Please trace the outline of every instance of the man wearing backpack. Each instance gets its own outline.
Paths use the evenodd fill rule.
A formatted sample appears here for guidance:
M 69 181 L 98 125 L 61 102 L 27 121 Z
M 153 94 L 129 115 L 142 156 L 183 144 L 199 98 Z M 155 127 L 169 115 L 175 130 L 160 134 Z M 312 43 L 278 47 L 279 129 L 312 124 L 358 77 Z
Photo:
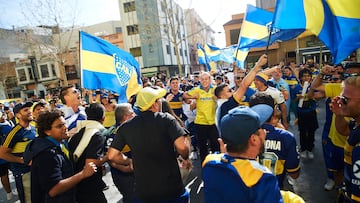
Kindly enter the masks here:
M 92 176 L 80 182 L 77 187 L 76 198 L 78 203 L 86 203 L 91 202 L 102 203 L 107 202 L 106 198 L 103 192 L 104 184 L 102 180 L 102 165 L 107 159 L 106 157 L 102 157 L 104 144 L 105 139 L 101 132 L 104 130 L 102 123 L 104 119 L 105 109 L 103 105 L 98 103 L 94 103 L 85 109 L 88 119 L 83 121 L 78 121 L 76 127 L 79 131 L 72 136 L 69 142 L 69 149 L 73 154 L 75 173 L 76 173 L 82 170 L 85 164 L 92 162 L 94 162 L 98 168 L 96 173 Z

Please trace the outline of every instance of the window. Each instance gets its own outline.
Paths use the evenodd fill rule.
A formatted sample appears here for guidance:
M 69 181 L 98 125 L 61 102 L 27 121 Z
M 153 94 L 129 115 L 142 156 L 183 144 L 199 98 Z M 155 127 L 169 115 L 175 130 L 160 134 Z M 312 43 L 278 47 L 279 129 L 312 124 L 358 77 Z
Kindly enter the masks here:
M 138 25 L 129 25 L 131 26 L 127 26 L 127 34 L 129 35 L 138 34 Z
M 67 79 L 69 80 L 73 79 L 77 79 L 77 73 L 75 65 L 65 65 L 65 70 Z
M 17 83 L 17 78 L 12 76 L 10 76 L 6 79 L 5 84 L 7 88 L 13 88 L 18 86 Z M 22 70 L 24 71 L 23 68 Z
M 55 68 L 55 65 L 53 64 L 51 64 L 51 68 L 53 77 L 56 77 L 57 76 Z
M 239 35 L 240 33 L 240 29 L 235 29 L 237 30 L 230 30 L 230 40 L 231 44 L 237 44 L 238 42 Z
M 124 3 L 124 12 L 126 13 L 131 12 L 136 10 L 135 3 L 135 1 L 130 2 Z
M 18 71 L 17 69 L 19 80 L 20 82 L 25 81 L 27 80 L 26 76 L 25 69 L 19 69 Z
M 171 54 L 170 47 L 169 45 L 166 45 L 166 51 L 168 52 L 166 53 L 170 55 Z
M 141 49 L 141 47 L 138 47 L 134 48 L 130 48 L 130 53 L 135 57 L 137 57 L 142 56 Z
M 187 54 L 187 50 L 184 50 L 184 56 L 189 56 Z
M 33 73 L 32 68 L 29 67 L 28 70 L 29 78 L 30 80 L 34 80 L 34 76 Z
M 183 53 L 181 47 L 179 51 L 180 56 L 183 56 Z
M 122 27 L 116 27 L 115 30 L 116 28 L 116 33 L 122 33 Z
M 41 77 L 42 78 L 46 78 L 50 77 L 49 73 L 48 66 L 47 64 L 42 64 L 44 65 L 40 65 Z

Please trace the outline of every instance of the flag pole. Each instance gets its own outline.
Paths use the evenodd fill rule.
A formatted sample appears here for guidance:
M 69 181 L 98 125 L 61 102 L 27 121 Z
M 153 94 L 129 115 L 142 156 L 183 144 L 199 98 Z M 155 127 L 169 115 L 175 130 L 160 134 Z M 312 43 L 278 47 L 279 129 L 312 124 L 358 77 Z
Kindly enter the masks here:
M 272 24 L 271 24 L 269 29 L 268 40 L 267 41 L 267 45 L 265 50 L 265 54 L 268 55 L 268 51 L 269 49 L 270 43 L 272 32 Z M 267 62 L 262 68 L 264 69 L 268 67 L 268 60 Z
M 243 25 L 241 25 L 241 26 L 238 39 L 238 43 L 236 48 L 234 60 L 233 65 L 234 67 L 238 66 L 236 64 L 237 59 L 237 55 L 239 51 L 240 43 L 240 38 L 242 35 L 241 36 L 242 28 Z M 244 19 L 246 19 L 246 17 L 249 5 L 247 5 L 246 13 L 245 14 L 243 18 Z M 244 62 L 244 67 L 245 65 L 245 60 Z M 245 70 L 245 67 L 244 68 Z
M 82 56 L 81 51 L 82 53 L 81 49 L 82 51 L 82 43 L 81 30 L 79 30 L 78 34 L 79 32 L 79 57 L 80 61 L 79 59 L 80 74 L 80 84 L 81 88 L 85 87 L 83 85 L 83 78 L 82 69 L 82 65 L 81 60 L 82 62 Z

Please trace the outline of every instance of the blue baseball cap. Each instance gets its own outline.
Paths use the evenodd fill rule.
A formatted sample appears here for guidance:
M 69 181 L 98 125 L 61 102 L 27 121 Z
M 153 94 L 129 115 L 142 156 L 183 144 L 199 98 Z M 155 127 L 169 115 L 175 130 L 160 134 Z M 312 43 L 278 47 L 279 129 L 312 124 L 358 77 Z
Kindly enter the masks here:
M 232 109 L 221 119 L 221 123 L 220 128 L 221 136 L 225 143 L 238 144 L 243 144 L 247 142 L 250 136 L 258 130 L 270 117 L 273 113 L 273 108 L 268 105 L 264 104 L 259 104 L 250 108 L 245 106 L 240 106 Z
M 15 114 L 20 112 L 20 110 L 24 108 L 29 107 L 29 108 L 32 107 L 33 103 L 34 102 L 22 102 L 17 104 L 16 104 L 13 109 L 13 111 Z

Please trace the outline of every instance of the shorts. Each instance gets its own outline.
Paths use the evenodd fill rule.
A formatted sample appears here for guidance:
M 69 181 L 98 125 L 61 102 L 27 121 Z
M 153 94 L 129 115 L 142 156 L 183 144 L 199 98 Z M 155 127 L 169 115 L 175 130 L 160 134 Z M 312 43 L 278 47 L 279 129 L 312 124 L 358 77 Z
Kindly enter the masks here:
M 9 165 L 9 163 L 3 163 L 5 164 L 0 164 L 0 177 L 7 175 L 8 175 Z

